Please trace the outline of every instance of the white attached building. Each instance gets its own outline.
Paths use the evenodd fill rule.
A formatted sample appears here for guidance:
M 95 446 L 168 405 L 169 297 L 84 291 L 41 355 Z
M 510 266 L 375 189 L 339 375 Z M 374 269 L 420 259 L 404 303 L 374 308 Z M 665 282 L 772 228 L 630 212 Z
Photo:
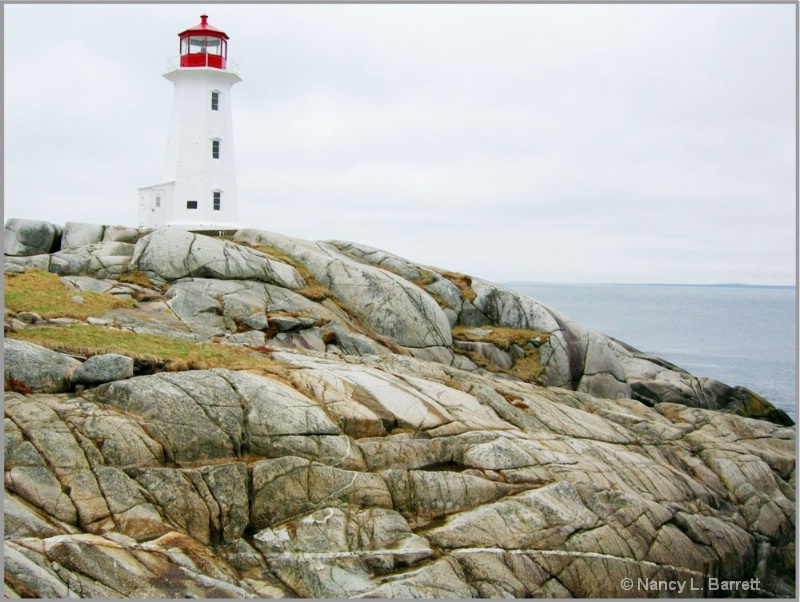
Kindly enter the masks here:
M 163 75 L 175 85 L 166 158 L 164 182 L 139 189 L 139 226 L 147 228 L 171 227 L 189 230 L 226 230 L 238 228 L 237 192 L 231 110 L 231 87 L 241 80 L 231 67 L 227 58 L 228 36 L 222 31 L 207 24 L 207 15 L 201 15 L 201 24 L 180 33 L 180 64 Z

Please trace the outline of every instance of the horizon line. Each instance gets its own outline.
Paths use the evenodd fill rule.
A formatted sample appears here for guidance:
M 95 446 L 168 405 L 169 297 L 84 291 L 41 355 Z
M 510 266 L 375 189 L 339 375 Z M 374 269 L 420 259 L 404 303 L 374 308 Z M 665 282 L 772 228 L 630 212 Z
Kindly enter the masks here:
M 757 284 L 730 282 L 722 283 L 670 283 L 666 282 L 662 283 L 656 282 L 635 283 L 627 282 L 566 282 L 544 281 L 520 280 L 508 280 L 499 283 L 504 284 L 551 285 L 575 285 L 579 286 L 583 285 L 610 286 L 640 286 L 663 287 L 675 286 L 682 287 L 701 287 L 724 288 L 797 288 L 797 284 Z

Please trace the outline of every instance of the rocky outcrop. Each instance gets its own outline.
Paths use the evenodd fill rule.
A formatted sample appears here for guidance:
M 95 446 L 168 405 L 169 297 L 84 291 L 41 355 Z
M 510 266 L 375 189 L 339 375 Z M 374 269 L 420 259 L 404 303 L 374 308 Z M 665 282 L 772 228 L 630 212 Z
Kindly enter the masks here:
M 103 354 L 90 357 L 71 373 L 69 381 L 73 384 L 100 384 L 130 378 L 134 373 L 134 362 L 132 358 L 118 354 Z
M 37 345 L 11 339 L 4 339 L 4 390 L 18 389 L 23 391 L 53 393 L 71 390 L 70 378 L 72 374 L 81 364 L 78 360 Z
M 141 238 L 152 231 L 149 229 L 135 228 L 118 225 L 110 225 L 104 227 L 102 241 L 109 241 L 122 242 L 134 244 Z
M 166 281 L 172 281 L 187 277 L 204 277 L 225 280 L 252 280 L 276 284 L 285 288 L 294 289 L 300 288 L 306 284 L 295 269 L 258 251 L 209 237 L 178 230 L 158 230 L 138 240 L 130 264 L 130 269 L 140 271 L 151 278 Z
M 328 288 L 342 305 L 357 318 L 379 334 L 390 338 L 403 347 L 420 348 L 446 346 L 452 343 L 449 321 L 437 303 L 425 291 L 394 274 L 353 260 L 332 245 L 324 243 L 314 243 L 267 232 L 247 229 L 238 231 L 234 238 L 238 241 L 272 246 L 287 254 L 304 265 L 319 283 Z
M 564 387 L 609 399 L 633 397 L 647 404 L 665 401 L 761 417 L 789 425 L 792 419 L 755 394 L 697 376 L 587 329 L 549 307 L 496 284 L 424 266 L 371 247 L 340 241 L 312 242 L 255 229 L 240 229 L 230 241 L 177 230 L 150 231 L 123 227 L 67 223 L 59 252 L 20 257 L 6 255 L 7 272 L 38 269 L 57 273 L 80 290 L 110 290 L 133 299 L 166 301 L 167 307 L 147 307 L 147 316 L 123 309 L 103 318 L 137 331 L 210 339 L 254 346 L 272 345 L 348 355 L 399 353 L 476 372 L 490 371 L 548 386 Z M 455 327 L 485 328 L 524 331 L 533 345 L 498 345 L 492 336 L 479 340 L 454 338 Z M 133 275 L 148 283 L 148 287 L 115 280 Z M 19 220 L 9 220 L 7 226 L 16 228 Z
M 631 397 L 648 405 L 663 402 L 675 403 L 717 410 L 729 411 L 740 415 L 766 419 L 785 426 L 794 426 L 794 421 L 784 412 L 776 408 L 765 399 L 752 391 L 741 386 L 733 387 L 710 378 L 693 376 L 685 370 L 661 358 L 640 351 L 616 340 L 610 340 L 610 344 L 624 369 L 624 377 L 630 385 Z
M 221 370 L 163 373 L 104 384 L 79 394 L 6 393 L 6 585 L 19 595 L 166 596 L 176 595 L 273 596 L 627 596 L 624 578 L 704 582 L 705 577 L 733 580 L 760 579 L 763 594 L 789 595 L 793 592 L 795 429 L 709 410 L 664 403 L 651 408 L 633 400 L 606 400 L 563 389 L 538 387 L 395 355 L 335 360 L 286 350 L 272 357 L 286 366 L 285 377 Z
M 50 253 L 59 243 L 62 229 L 48 222 L 18 219 L 8 219 L 5 225 L 4 240 L 4 254 L 8 256 L 29 256 Z
M 682 582 L 692 597 L 721 594 L 708 579 L 756 583 L 758 596 L 795 596 L 796 432 L 790 419 L 752 392 L 700 377 L 580 326 L 555 310 L 486 281 L 419 265 L 374 248 L 338 241 L 310 242 L 256 230 L 241 230 L 232 242 L 183 232 L 104 227 L 97 241 L 31 256 L 5 257 L 11 272 L 37 268 L 57 273 L 71 294 L 118 296 L 134 303 L 81 321 L 28 311 L 6 312 L 5 367 L 5 582 L 7 597 L 167 598 L 172 597 L 610 597 L 659 595 L 641 583 Z M 233 349 L 242 363 L 206 366 L 200 352 Z M 27 341 L 44 327 L 68 334 L 51 350 Z M 197 346 L 186 361 L 164 356 L 181 344 Z M 72 351 L 69 341 L 87 330 L 105 344 L 85 342 Z M 87 228 L 71 226 L 70 241 Z
M 105 226 L 85 223 L 67 222 L 64 227 L 61 239 L 61 250 L 64 250 L 86 246 L 92 244 L 101 242 L 104 237 Z

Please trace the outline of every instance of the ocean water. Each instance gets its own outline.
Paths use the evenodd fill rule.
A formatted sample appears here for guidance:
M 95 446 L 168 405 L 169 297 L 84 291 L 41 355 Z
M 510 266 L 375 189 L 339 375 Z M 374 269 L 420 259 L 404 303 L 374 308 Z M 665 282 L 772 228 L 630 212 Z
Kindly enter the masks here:
M 590 329 L 611 336 L 643 351 L 657 355 L 685 369 L 696 376 L 712 377 L 732 386 L 742 385 L 758 393 L 797 420 L 797 318 L 796 289 L 792 287 L 683 286 L 669 285 L 557 284 L 521 283 L 517 281 L 506 286 L 553 308 Z

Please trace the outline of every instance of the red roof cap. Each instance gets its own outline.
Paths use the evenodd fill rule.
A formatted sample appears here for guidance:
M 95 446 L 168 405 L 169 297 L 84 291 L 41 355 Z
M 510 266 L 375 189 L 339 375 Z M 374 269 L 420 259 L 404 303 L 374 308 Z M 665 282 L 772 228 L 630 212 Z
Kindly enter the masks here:
M 190 35 L 209 35 L 216 37 L 224 38 L 226 41 L 230 37 L 221 30 L 212 26 L 207 23 L 208 16 L 204 14 L 201 17 L 201 23 L 178 34 L 180 38 L 186 37 Z

